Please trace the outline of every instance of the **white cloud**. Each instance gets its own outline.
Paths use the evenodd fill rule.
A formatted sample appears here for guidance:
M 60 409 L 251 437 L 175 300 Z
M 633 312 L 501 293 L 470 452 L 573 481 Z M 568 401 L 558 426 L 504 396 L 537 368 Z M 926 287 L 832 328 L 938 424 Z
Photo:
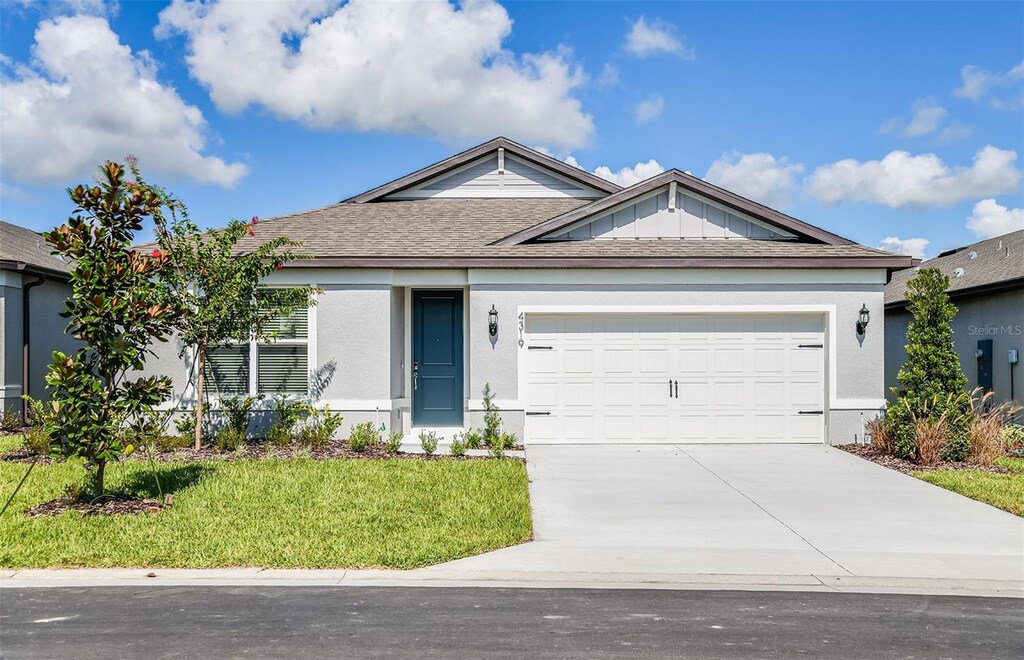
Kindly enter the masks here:
M 659 54 L 676 54 L 688 61 L 694 61 L 696 57 L 695 49 L 684 45 L 682 39 L 676 36 L 676 30 L 674 26 L 659 19 L 655 19 L 649 23 L 642 15 L 631 27 L 627 35 L 624 48 L 626 52 L 637 57 L 644 58 Z
M 664 99 L 659 95 L 655 94 L 650 97 L 638 103 L 634 108 L 634 116 L 637 123 L 646 123 L 652 121 L 662 114 L 664 107 Z
M 920 259 L 924 259 L 924 253 L 926 248 L 930 241 L 924 238 L 917 238 L 901 239 L 897 237 L 886 237 L 882 242 L 880 248 L 898 254 L 911 256 Z
M 1024 208 L 1008 208 L 997 203 L 995 199 L 990 198 L 976 202 L 971 215 L 967 221 L 967 227 L 976 235 L 982 238 L 989 238 L 1024 229 Z
M 961 71 L 962 86 L 953 90 L 953 94 L 960 97 L 978 101 L 988 98 L 991 108 L 999 110 L 1017 110 L 1024 106 L 1024 94 L 1020 89 L 1020 81 L 1024 80 L 1024 61 L 1022 61 L 1007 71 L 1002 73 L 990 71 L 975 65 L 964 66 Z M 1014 90 L 1010 96 L 1001 98 L 996 96 L 1000 89 L 1013 86 Z
M 664 172 L 665 168 L 654 159 L 644 162 L 638 162 L 634 167 L 624 167 L 615 172 L 606 166 L 599 166 L 592 172 L 596 175 L 624 187 L 629 186 Z M 569 155 L 563 161 L 570 165 L 585 170 L 573 156 Z
M 469 0 L 456 7 L 445 0 L 394 2 L 322 0 L 247 3 L 176 0 L 159 14 L 158 37 L 182 33 L 188 44 L 187 62 L 192 76 L 206 86 L 218 109 L 236 113 L 251 105 L 264 107 L 279 118 L 298 121 L 315 128 L 336 128 L 421 135 L 450 141 L 489 138 L 499 134 L 567 149 L 584 145 L 593 133 L 593 121 L 571 93 L 587 79 L 580 68 L 572 63 L 567 49 L 535 54 L 515 54 L 502 46 L 513 24 L 504 8 L 492 0 Z
M 66 14 L 86 14 L 100 16 L 113 16 L 117 14 L 120 8 L 117 2 L 101 0 L 15 0 L 15 4 L 28 8 L 44 8 L 49 15 L 54 16 Z
M 970 134 L 971 128 L 959 122 L 952 120 L 948 111 L 944 108 L 933 98 L 926 98 L 915 101 L 911 107 L 911 115 L 909 121 L 901 116 L 891 118 L 882 123 L 879 129 L 880 134 L 899 134 L 909 138 L 921 137 L 939 132 L 937 138 L 943 142 L 948 142 L 965 137 Z
M 1012 150 L 1002 150 L 990 145 L 978 150 L 970 167 L 949 167 L 935 154 L 913 155 L 905 151 L 893 151 L 880 160 L 860 162 L 850 158 L 819 167 L 805 180 L 805 193 L 819 200 L 831 204 L 843 202 L 862 202 L 880 204 L 893 208 L 948 206 L 973 198 L 1001 194 L 1015 190 L 1021 181 L 1021 172 L 1014 165 L 1018 154 Z
M 802 164 L 789 162 L 785 157 L 776 159 L 771 153 L 756 153 L 744 154 L 734 151 L 713 162 L 704 177 L 708 181 L 741 195 L 774 207 L 784 206 L 788 203 L 791 193 L 797 189 L 796 177 L 805 169 Z
M 0 78 L 4 114 L 0 129 L 4 177 L 28 183 L 68 183 L 71 178 L 89 175 L 103 159 L 120 159 L 130 152 L 138 156 L 144 169 L 152 173 L 186 176 L 198 181 L 231 186 L 248 172 L 246 165 L 203 154 L 205 146 L 205 121 L 199 109 L 184 102 L 174 89 L 157 81 L 155 64 L 146 51 L 134 52 L 120 41 L 104 18 L 83 15 L 60 17 L 41 21 L 36 29 L 32 64 L 4 63 L 13 69 L 13 75 Z
M 618 69 L 613 65 L 609 63 L 605 63 L 602 68 L 601 72 L 597 79 L 597 84 L 599 87 L 608 88 L 617 86 L 620 82 L 619 73 Z

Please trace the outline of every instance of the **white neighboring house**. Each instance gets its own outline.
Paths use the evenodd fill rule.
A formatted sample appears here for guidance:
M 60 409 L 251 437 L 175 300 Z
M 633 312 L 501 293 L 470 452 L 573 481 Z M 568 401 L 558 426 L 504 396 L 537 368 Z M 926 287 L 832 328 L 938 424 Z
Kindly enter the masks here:
M 290 322 L 278 343 L 244 344 L 213 352 L 211 392 L 306 397 L 344 413 L 347 425 L 371 419 L 389 430 L 437 429 L 446 436 L 482 423 L 481 390 L 491 384 L 506 427 L 527 443 L 852 442 L 862 439 L 862 424 L 883 406 L 883 290 L 892 270 L 912 266 L 911 259 L 861 245 L 673 169 L 626 189 L 504 138 L 497 138 L 335 205 L 262 221 L 241 250 L 278 235 L 300 240 L 312 260 L 292 263 L 266 280 L 268 286 L 311 284 L 323 289 L 315 307 Z M 173 376 L 177 396 L 191 397 L 187 365 L 171 342 L 147 369 Z M 857 319 L 866 314 L 876 319 L 859 333 Z
M 1024 401 L 1024 376 L 1020 363 L 1024 345 L 1024 229 L 945 252 L 918 267 L 937 267 L 950 278 L 949 296 L 959 311 L 950 324 L 954 332 L 954 344 L 970 389 L 981 387 L 993 391 L 993 402 Z M 895 273 L 885 292 L 886 352 L 884 356 L 887 388 L 898 387 L 897 375 L 906 359 L 906 333 L 912 317 L 906 307 L 905 291 L 907 283 L 919 269 L 911 269 Z
M 36 398 L 46 398 L 45 379 L 54 349 L 69 352 L 77 349 L 78 343 L 63 332 L 68 322 L 58 315 L 65 310 L 65 300 L 70 293 L 68 281 L 69 265 L 54 255 L 38 233 L 0 220 L 0 411 L 24 411 L 22 395 L 28 394 Z

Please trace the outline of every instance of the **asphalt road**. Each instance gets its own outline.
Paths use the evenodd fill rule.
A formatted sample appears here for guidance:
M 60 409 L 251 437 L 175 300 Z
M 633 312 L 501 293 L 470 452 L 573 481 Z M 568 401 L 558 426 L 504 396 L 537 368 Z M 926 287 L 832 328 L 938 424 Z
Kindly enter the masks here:
M 958 597 L 776 592 L 367 587 L 111 587 L 0 589 L 0 654 L 4 658 L 303 658 L 646 658 L 1024 658 L 1024 600 Z

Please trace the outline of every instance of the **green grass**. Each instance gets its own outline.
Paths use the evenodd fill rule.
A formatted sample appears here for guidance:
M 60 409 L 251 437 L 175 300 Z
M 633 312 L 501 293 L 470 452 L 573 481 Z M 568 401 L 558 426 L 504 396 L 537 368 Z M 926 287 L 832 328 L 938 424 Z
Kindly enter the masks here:
M 1024 458 L 997 458 L 996 463 L 1015 471 L 1009 474 L 1000 474 L 971 470 L 939 470 L 914 472 L 917 478 L 1007 511 L 1016 515 L 1024 517 Z
M 415 568 L 528 541 L 532 532 L 525 466 L 520 461 L 314 460 L 269 460 L 163 464 L 156 466 L 164 492 L 175 492 L 174 507 L 154 515 L 82 516 L 74 513 L 34 518 L 23 516 L 24 509 L 59 496 L 66 485 L 82 481 L 81 464 L 37 465 L 0 522 L 3 539 L 0 561 L 2 567 L 374 567 Z M 134 460 L 108 467 L 108 490 L 156 497 L 156 485 L 148 463 Z M 28 464 L 0 462 L 0 497 L 5 501 L 25 472 Z M 2 437 L 2 451 L 18 445 Z

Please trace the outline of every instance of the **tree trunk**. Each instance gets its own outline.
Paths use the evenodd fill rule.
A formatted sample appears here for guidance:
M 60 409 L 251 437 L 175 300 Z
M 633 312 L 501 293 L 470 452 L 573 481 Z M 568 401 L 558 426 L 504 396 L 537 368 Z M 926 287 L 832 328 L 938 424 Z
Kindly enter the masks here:
M 93 481 L 94 490 L 93 497 L 98 498 L 104 496 L 104 476 L 106 460 L 97 460 L 96 465 L 96 469 Z
M 196 450 L 201 450 L 202 434 L 204 381 L 205 365 L 205 345 L 201 343 L 198 347 L 198 372 L 196 378 L 196 394 L 195 417 L 195 435 L 194 446 Z

